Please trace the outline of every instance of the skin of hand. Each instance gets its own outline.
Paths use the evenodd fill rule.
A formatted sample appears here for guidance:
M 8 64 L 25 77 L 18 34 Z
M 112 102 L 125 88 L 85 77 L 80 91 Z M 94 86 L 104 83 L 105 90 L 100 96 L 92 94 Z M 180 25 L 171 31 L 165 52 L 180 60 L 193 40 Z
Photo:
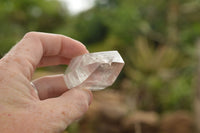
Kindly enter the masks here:
M 37 89 L 38 95 L 31 84 L 30 85 L 32 75 L 37 67 L 64 64 L 69 64 L 71 58 L 88 52 L 85 46 L 79 42 L 68 37 L 62 35 L 34 32 L 29 32 L 24 36 L 22 40 L 15 45 L 0 61 L 0 133 L 60 133 L 72 122 L 80 118 L 87 110 L 92 100 L 92 93 L 88 90 L 76 88 L 68 90 L 64 82 L 62 75 L 49 76 L 40 78 L 33 81 Z

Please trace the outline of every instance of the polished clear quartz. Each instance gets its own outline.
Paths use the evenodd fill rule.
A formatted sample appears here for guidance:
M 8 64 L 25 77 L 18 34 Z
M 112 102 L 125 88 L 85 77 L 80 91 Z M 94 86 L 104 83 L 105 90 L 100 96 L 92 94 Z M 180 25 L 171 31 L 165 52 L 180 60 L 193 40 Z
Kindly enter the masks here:
M 118 51 L 106 51 L 104 52 L 99 52 L 86 54 L 73 58 L 70 63 L 65 73 L 64 78 L 66 84 L 69 89 L 78 87 L 79 88 L 83 88 L 93 90 L 100 90 L 112 85 L 118 76 L 124 65 L 124 62 Z

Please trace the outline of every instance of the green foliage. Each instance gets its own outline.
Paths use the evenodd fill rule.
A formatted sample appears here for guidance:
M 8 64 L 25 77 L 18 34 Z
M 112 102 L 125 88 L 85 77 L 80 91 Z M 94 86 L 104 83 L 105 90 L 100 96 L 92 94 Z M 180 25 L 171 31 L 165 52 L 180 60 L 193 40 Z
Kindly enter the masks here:
M 79 133 L 80 131 L 79 127 L 80 129 L 78 122 L 75 122 L 71 124 L 67 129 L 68 132 L 71 133 Z
M 54 32 L 56 28 L 60 25 L 64 24 L 66 20 L 65 21 L 67 15 L 59 2 L 55 1 L 39 0 L 23 0 L 17 1 L 7 0 L 1 0 L 0 9 L 0 30 L 1 28 L 0 37 L 0 54 L 1 56 L 5 54 L 15 43 L 21 39 L 24 34 L 29 31 L 37 31 L 50 32 Z
M 191 78 L 191 74 L 187 75 L 185 75 L 181 74 L 181 75 L 169 84 L 169 90 L 164 92 L 163 94 L 160 94 L 160 105 L 162 105 L 162 109 L 166 111 L 167 110 L 174 110 L 183 109 L 187 110 L 190 109 L 191 111 L 193 104 L 192 105 L 193 99 L 193 90 L 191 89 L 192 83 Z
M 101 17 L 97 15 L 94 13 L 82 13 L 78 18 L 74 18 L 74 19 L 70 25 L 69 26 L 65 33 L 78 40 L 84 43 L 85 44 L 90 44 L 98 42 L 105 38 L 107 34 L 108 30 L 108 29 L 104 23 Z
M 133 86 L 129 91 L 133 91 L 138 93 L 137 98 L 138 107 L 145 110 L 157 110 L 158 112 L 162 112 L 167 110 L 184 109 L 191 109 L 192 96 L 193 92 L 191 88 L 192 84 L 193 76 L 193 71 L 187 71 L 191 69 L 191 65 L 189 57 L 183 55 L 179 50 L 174 47 L 165 45 L 158 47 L 154 47 L 150 44 L 148 42 L 145 38 L 140 37 L 135 43 L 136 45 L 133 47 L 128 47 L 126 57 L 128 57 L 127 63 L 125 68 L 125 72 L 127 76 L 132 80 Z

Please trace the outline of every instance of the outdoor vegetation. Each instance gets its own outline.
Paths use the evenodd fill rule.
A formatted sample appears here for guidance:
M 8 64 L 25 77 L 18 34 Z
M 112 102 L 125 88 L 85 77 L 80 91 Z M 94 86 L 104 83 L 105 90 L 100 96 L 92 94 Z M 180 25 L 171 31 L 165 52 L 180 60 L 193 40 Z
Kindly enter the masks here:
M 35 31 L 47 32 L 61 34 L 71 37 L 80 41 L 87 46 L 90 52 L 114 50 L 118 50 L 125 62 L 125 66 L 114 85 L 100 92 L 94 92 L 94 101 L 85 117 L 81 120 L 72 124 L 66 131 L 69 133 L 122 133 L 191 133 L 195 131 L 195 117 L 198 113 L 196 110 L 197 105 L 195 101 L 195 94 L 200 84 L 197 82 L 198 76 L 198 52 L 200 52 L 198 41 L 200 38 L 200 0 L 96 0 L 95 7 L 76 15 L 71 15 L 67 9 L 63 6 L 63 3 L 55 0 L 20 0 L 16 1 L 8 0 L 0 0 L 0 58 L 15 44 L 21 39 L 26 32 Z M 34 78 L 40 76 L 47 74 L 61 73 L 64 72 L 66 66 L 58 66 L 39 69 Z M 197 127 L 197 132 L 200 132 Z

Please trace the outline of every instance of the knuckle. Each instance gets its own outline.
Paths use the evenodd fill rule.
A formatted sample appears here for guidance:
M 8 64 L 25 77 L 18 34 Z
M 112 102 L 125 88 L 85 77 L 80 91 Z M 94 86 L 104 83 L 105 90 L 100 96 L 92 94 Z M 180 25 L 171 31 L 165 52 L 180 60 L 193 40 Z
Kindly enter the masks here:
M 78 89 L 74 89 L 72 90 L 76 92 L 74 92 L 76 98 L 81 101 L 88 101 L 89 100 L 89 96 L 88 92 L 84 91 L 86 90 Z
M 63 39 L 67 37 L 61 34 L 54 34 L 57 36 Z
M 36 37 L 38 34 L 38 32 L 31 31 L 31 32 L 26 33 L 24 36 L 24 38 L 29 38 Z
M 76 104 L 78 109 L 84 112 L 86 112 L 88 110 L 89 106 L 88 94 L 82 90 L 77 89 L 73 89 L 77 92 L 74 93 L 76 94 L 75 97 L 77 103 Z

